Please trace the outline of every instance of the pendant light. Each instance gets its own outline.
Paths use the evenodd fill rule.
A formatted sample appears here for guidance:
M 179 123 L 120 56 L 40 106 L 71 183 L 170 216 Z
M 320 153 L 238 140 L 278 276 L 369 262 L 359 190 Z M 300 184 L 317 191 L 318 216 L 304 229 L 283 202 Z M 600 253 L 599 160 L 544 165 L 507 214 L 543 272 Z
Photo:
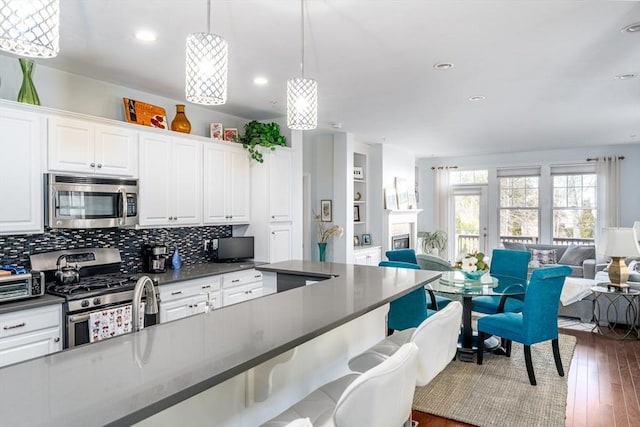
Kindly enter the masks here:
M 226 103 L 227 91 L 228 45 L 224 38 L 211 33 L 211 1 L 208 0 L 207 13 L 207 22 L 208 32 L 190 33 L 186 41 L 186 75 L 185 92 L 187 101 L 198 104 L 207 105 L 221 105 Z
M 312 79 L 305 79 L 304 74 L 304 0 L 301 1 L 301 78 L 297 78 L 289 79 L 287 83 L 287 124 L 288 128 L 296 130 L 308 130 L 317 128 L 317 82 Z
M 38 58 L 51 58 L 57 56 L 59 49 L 59 0 L 0 0 L 0 50 L 15 54 L 23 57 Z

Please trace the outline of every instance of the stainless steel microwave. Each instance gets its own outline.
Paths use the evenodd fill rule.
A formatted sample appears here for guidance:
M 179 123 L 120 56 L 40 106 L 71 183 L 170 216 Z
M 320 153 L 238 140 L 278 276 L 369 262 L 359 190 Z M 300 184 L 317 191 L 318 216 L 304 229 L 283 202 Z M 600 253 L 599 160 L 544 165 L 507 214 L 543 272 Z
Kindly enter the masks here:
M 55 174 L 45 174 L 45 225 L 55 229 L 74 229 L 124 227 L 132 227 L 138 224 L 138 181 L 134 179 L 61 175 Z

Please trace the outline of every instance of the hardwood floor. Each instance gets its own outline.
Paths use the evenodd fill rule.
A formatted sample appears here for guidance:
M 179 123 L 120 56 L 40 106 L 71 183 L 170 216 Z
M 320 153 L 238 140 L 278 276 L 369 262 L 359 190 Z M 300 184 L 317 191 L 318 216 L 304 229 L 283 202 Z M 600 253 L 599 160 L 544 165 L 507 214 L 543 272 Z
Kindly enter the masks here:
M 634 339 L 616 340 L 587 332 L 565 329 L 561 329 L 561 333 L 575 336 L 578 340 L 568 375 L 568 390 L 565 427 L 640 427 L 640 341 Z M 413 419 L 419 423 L 419 427 L 457 427 L 470 425 L 413 410 Z

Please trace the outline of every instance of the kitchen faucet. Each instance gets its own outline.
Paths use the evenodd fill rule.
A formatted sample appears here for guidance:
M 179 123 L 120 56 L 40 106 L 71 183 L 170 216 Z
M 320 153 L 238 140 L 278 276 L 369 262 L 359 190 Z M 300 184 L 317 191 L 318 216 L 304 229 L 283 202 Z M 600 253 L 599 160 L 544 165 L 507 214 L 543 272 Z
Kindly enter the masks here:
M 146 299 L 145 314 L 158 314 L 158 304 L 155 289 L 153 282 L 149 276 L 141 276 L 137 281 L 134 290 L 132 305 L 132 322 L 133 332 L 136 332 L 140 330 L 140 308 L 143 292 Z

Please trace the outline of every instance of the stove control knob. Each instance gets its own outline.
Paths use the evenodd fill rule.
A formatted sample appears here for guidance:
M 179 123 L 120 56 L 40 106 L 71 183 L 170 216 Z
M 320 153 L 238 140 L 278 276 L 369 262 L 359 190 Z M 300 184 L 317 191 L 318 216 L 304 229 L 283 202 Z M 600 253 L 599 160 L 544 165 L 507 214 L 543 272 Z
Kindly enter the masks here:
M 81 306 L 83 307 L 87 307 L 89 306 L 89 302 L 88 300 L 84 300 L 81 302 Z
M 100 298 L 96 298 L 93 300 L 93 304 L 96 306 L 101 304 L 101 300 Z

